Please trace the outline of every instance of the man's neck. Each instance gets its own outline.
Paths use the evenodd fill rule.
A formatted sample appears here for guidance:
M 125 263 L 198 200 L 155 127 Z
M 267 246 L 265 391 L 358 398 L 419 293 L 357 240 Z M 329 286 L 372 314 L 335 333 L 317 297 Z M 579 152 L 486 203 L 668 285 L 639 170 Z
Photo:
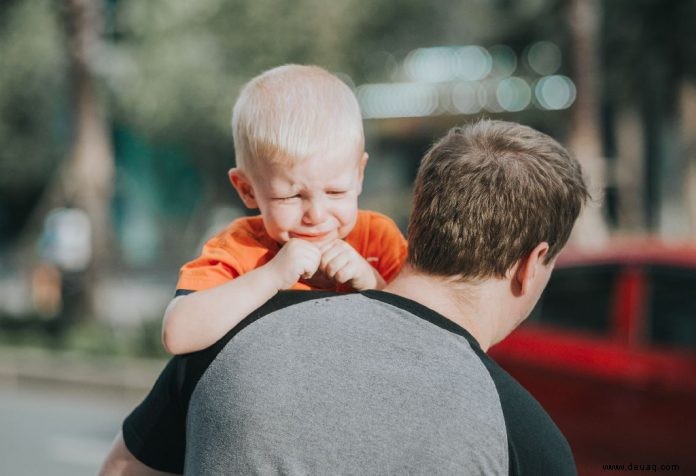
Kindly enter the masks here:
M 498 340 L 500 315 L 503 306 L 499 306 L 498 298 L 500 282 L 495 280 L 489 280 L 473 284 L 456 282 L 450 279 L 428 275 L 416 271 L 406 264 L 399 275 L 388 285 L 383 290 L 415 301 L 437 312 L 467 330 L 478 342 L 481 348 L 485 351 Z

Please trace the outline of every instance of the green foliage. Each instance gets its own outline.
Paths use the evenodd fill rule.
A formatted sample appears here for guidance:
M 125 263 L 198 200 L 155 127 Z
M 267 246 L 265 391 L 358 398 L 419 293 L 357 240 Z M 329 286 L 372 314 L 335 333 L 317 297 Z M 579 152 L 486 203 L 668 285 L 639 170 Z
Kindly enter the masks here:
M 91 321 L 62 328 L 58 331 L 53 327 L 51 322 L 28 316 L 21 319 L 0 318 L 0 346 L 27 348 L 42 348 L 88 356 L 119 356 L 160 358 L 168 355 L 161 344 L 159 319 L 145 321 L 133 328 L 115 328 L 98 321 Z
M 693 80 L 696 76 L 696 30 L 693 26 L 696 19 L 696 2 L 692 0 L 674 0 L 667 2 L 659 2 L 652 0 L 618 0 L 603 3 L 603 50 L 606 84 L 611 97 L 629 104 L 634 104 L 646 94 L 646 76 L 654 75 L 663 76 L 670 81 L 684 77 Z
M 160 335 L 160 319 L 142 322 L 140 326 L 129 329 L 116 329 L 99 322 L 92 322 L 75 326 L 69 329 L 67 333 L 54 343 L 58 349 L 84 355 L 101 355 L 143 357 L 164 357 L 168 356 L 162 345 Z
M 119 119 L 157 141 L 182 142 L 194 153 L 199 167 L 219 169 L 222 161 L 231 164 L 230 112 L 239 87 L 251 77 L 272 66 L 289 62 L 320 63 L 331 69 L 341 69 L 343 56 L 348 47 L 343 39 L 351 37 L 349 16 L 340 14 L 353 2 L 322 2 L 305 0 L 293 2 L 200 0 L 196 2 L 163 0 L 144 2 L 127 0 L 120 2 L 115 26 L 119 39 L 115 43 L 115 53 L 124 59 L 121 70 L 111 69 L 110 78 Z
M 41 0 L 26 0 L 9 4 L 3 11 L 4 18 L 0 26 L 0 148 L 0 201 L 3 205 L 0 211 L 0 225 L 2 214 L 15 214 L 23 212 L 28 198 L 36 194 L 44 185 L 50 173 L 64 156 L 69 136 L 68 118 L 64 106 L 67 90 L 67 60 L 58 16 L 52 3 Z
M 459 3 L 450 1 L 392 0 L 369 2 L 358 0 L 338 0 L 327 2 L 316 0 L 198 0 L 194 2 L 187 0 L 122 0 L 117 3 L 112 28 L 114 38 L 102 71 L 110 85 L 118 122 L 142 134 L 154 144 L 165 143 L 185 148 L 207 181 L 227 188 L 227 181 L 211 179 L 222 175 L 232 163 L 232 144 L 229 126 L 231 109 L 241 84 L 265 69 L 285 63 L 314 63 L 350 77 L 357 84 L 367 81 L 391 81 L 389 62 L 401 59 L 413 48 L 442 44 L 467 44 L 497 35 L 503 26 L 510 28 L 514 22 L 506 18 L 527 21 L 552 1 L 544 0 L 520 2 L 503 9 L 480 2 Z
M 351 78 L 356 83 L 392 80 L 390 66 L 415 48 L 443 44 L 464 44 L 492 40 L 530 23 L 560 0 L 527 0 L 523 2 L 454 2 L 447 0 L 384 0 L 376 3 L 362 0 L 195 0 L 123 0 L 102 3 L 105 23 L 99 43 L 91 45 L 90 66 L 108 100 L 110 121 L 135 132 L 154 147 L 165 146 L 179 148 L 207 183 L 224 190 L 228 189 L 224 174 L 234 158 L 229 126 L 230 112 L 240 85 L 263 70 L 284 63 L 315 63 Z M 67 80 L 68 54 L 60 2 L 29 0 L 12 2 L 3 7 L 3 21 L 0 25 L 0 144 L 0 188 L 9 196 L 16 197 L 31 188 L 35 194 L 65 154 L 70 135 L 69 85 Z M 212 197 L 226 196 L 214 191 Z

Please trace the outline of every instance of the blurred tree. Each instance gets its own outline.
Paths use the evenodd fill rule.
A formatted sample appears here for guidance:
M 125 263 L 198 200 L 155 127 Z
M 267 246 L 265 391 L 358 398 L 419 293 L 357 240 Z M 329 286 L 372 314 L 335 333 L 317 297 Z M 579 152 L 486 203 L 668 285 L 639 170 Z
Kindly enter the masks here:
M 284 63 L 317 63 L 340 74 L 349 82 L 359 83 L 368 78 L 390 81 L 384 59 L 392 52 L 404 55 L 411 49 L 438 41 L 443 35 L 438 26 L 448 15 L 447 1 L 423 2 L 418 0 L 373 2 L 346 0 L 327 2 L 312 0 L 283 1 L 247 0 L 228 2 L 217 0 L 201 0 L 194 3 L 178 0 L 141 2 L 132 0 L 121 0 L 115 3 L 111 46 L 102 55 L 101 72 L 110 84 L 116 121 L 140 134 L 151 143 L 177 147 L 184 151 L 204 181 L 202 188 L 204 195 L 190 216 L 198 223 L 185 229 L 198 231 L 194 236 L 183 237 L 192 245 L 200 240 L 199 235 L 212 208 L 222 203 L 235 203 L 236 197 L 229 185 L 225 171 L 233 165 L 233 150 L 230 129 L 230 113 L 238 90 L 242 84 L 265 69 Z M 451 37 L 450 41 L 469 42 L 474 38 L 463 28 L 458 38 Z M 471 14 L 462 23 L 475 23 Z
M 116 8 L 114 49 L 110 50 L 110 60 L 104 62 L 113 91 L 118 120 L 133 127 L 155 142 L 178 142 L 190 151 L 198 167 L 206 172 L 205 177 L 219 177 L 215 182 L 218 191 L 211 199 L 217 201 L 228 188 L 225 171 L 232 163 L 231 133 L 229 129 L 230 113 L 239 86 L 265 69 L 288 62 L 317 63 L 360 82 L 366 74 L 364 60 L 376 52 L 420 46 L 432 40 L 432 32 L 447 10 L 437 10 L 437 5 L 419 1 L 366 3 L 358 0 L 323 2 L 312 0 L 286 1 L 252 0 L 229 2 L 218 0 L 203 0 L 192 3 L 183 0 L 142 2 L 131 0 L 121 0 Z M 399 22 L 393 21 L 398 11 Z
M 604 2 L 603 49 L 605 60 L 605 102 L 609 111 L 607 116 L 609 142 L 616 142 L 616 181 L 618 192 L 619 228 L 630 230 L 645 230 L 669 236 L 684 236 L 696 232 L 696 224 L 692 223 L 689 231 L 688 208 L 695 206 L 689 200 L 696 192 L 689 191 L 688 170 L 695 167 L 688 162 L 696 160 L 687 133 L 696 129 L 692 119 L 689 90 L 696 80 L 696 31 L 693 27 L 696 16 L 696 3 L 692 0 L 673 0 L 665 3 L 652 0 L 616 0 L 611 2 Z
M 0 81 L 0 103 L 4 104 L 0 135 L 8 138 L 2 152 L 3 179 L 8 183 L 1 190 L 15 200 L 32 192 L 41 198 L 24 201 L 32 207 L 31 217 L 23 228 L 27 253 L 22 254 L 25 266 L 31 266 L 33 250 L 45 217 L 55 208 L 69 206 L 83 210 L 89 218 L 91 238 L 91 260 L 85 273 L 71 282 L 71 303 L 65 303 L 65 309 L 75 309 L 70 319 L 91 316 L 93 293 L 109 249 L 111 188 L 113 180 L 113 156 L 109 131 L 92 70 L 92 59 L 99 44 L 99 4 L 89 0 L 66 0 L 59 5 L 37 0 L 5 5 L 7 23 L 2 25 L 3 53 L 1 62 L 6 62 Z
M 100 5 L 92 0 L 66 0 L 63 15 L 64 24 L 67 34 L 70 69 L 74 91 L 72 109 L 76 116 L 70 154 L 63 176 L 58 178 L 63 182 L 64 195 L 67 203 L 85 211 L 91 223 L 92 258 L 86 271 L 86 277 L 83 281 L 83 291 L 89 317 L 93 315 L 94 291 L 105 268 L 105 263 L 111 250 L 109 244 L 111 233 L 111 202 L 114 173 L 114 159 L 110 133 L 110 125 L 107 121 L 92 69 L 92 58 L 98 51 L 100 44 L 99 32 L 102 24 Z
M 232 146 L 229 128 L 230 112 L 239 88 L 243 83 L 265 69 L 288 62 L 316 63 L 345 76 L 346 80 L 355 84 L 393 80 L 393 66 L 410 51 L 418 47 L 452 44 L 492 43 L 523 32 L 527 41 L 542 23 L 545 31 L 560 31 L 564 25 L 548 22 L 560 0 L 452 2 L 448 0 L 386 0 L 378 2 L 343 0 L 324 2 L 317 0 L 239 0 L 232 2 L 220 0 L 153 0 L 146 2 L 135 0 L 114 1 L 113 42 L 101 57 L 101 71 L 110 83 L 116 120 L 143 134 L 152 142 L 173 144 L 186 148 L 207 182 L 203 189 L 210 194 L 203 203 L 229 200 L 231 196 L 225 172 L 232 163 Z
M 6 246 L 17 237 L 27 220 L 47 181 L 60 163 L 68 147 L 69 114 L 65 100 L 69 84 L 67 79 L 68 61 L 64 51 L 64 32 L 52 3 L 39 0 L 7 1 L 0 3 L 0 145 L 0 241 L 0 245 Z

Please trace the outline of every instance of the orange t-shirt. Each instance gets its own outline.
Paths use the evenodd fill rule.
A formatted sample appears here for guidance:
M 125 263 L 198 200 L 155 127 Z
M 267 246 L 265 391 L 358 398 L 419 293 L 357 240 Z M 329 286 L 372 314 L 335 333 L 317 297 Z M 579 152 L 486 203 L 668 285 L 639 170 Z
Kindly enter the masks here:
M 181 267 L 177 286 L 177 290 L 201 291 L 223 284 L 265 264 L 273 258 L 281 246 L 267 235 L 261 216 L 236 219 L 229 226 L 206 243 L 200 256 Z M 377 270 L 386 282 L 392 281 L 401 268 L 407 255 L 407 243 L 394 222 L 386 216 L 376 212 L 360 210 L 354 227 L 345 240 Z M 317 289 L 301 281 L 294 285 L 291 289 L 302 290 Z M 337 285 L 336 290 L 346 290 L 345 286 Z

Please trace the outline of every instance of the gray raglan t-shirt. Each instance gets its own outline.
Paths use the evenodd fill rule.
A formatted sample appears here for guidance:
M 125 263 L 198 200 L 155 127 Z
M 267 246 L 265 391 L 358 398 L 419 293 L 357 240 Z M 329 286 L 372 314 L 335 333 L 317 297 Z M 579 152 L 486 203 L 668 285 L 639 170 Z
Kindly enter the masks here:
M 474 339 L 462 328 L 422 305 L 388 293 L 372 291 L 360 294 L 335 295 L 308 292 L 282 293 L 209 350 L 173 359 L 146 400 L 127 418 L 123 428 L 126 445 L 139 460 L 157 469 L 190 474 L 536 474 L 575 474 L 572 456 L 564 438 L 534 399 L 483 353 Z

